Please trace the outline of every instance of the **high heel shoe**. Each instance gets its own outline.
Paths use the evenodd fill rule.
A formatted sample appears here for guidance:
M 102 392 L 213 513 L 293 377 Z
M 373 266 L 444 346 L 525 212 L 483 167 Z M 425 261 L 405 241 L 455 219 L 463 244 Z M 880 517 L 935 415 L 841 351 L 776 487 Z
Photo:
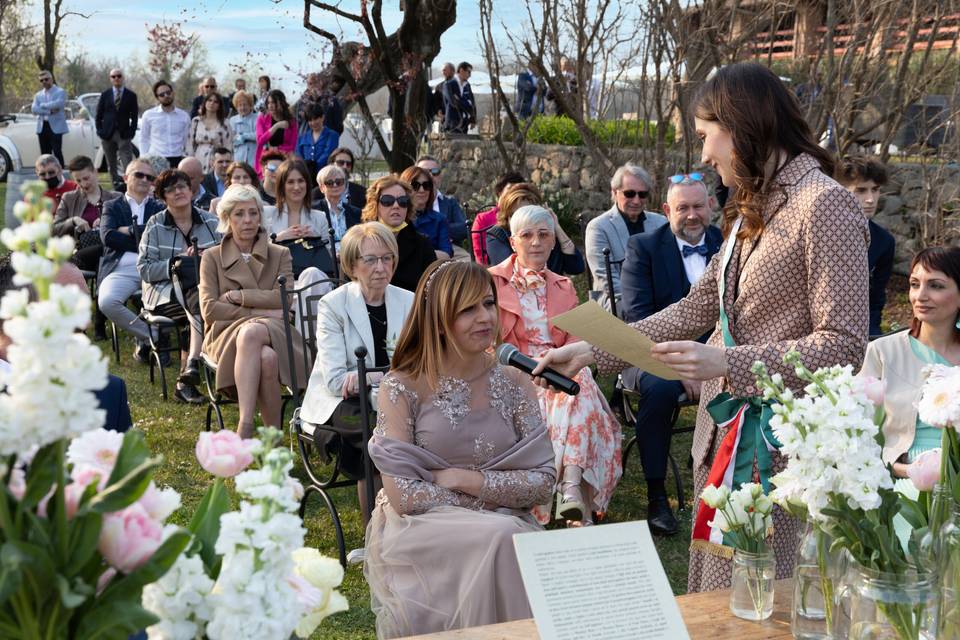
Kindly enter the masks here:
M 557 499 L 556 518 L 571 521 L 581 521 L 586 510 L 581 490 L 579 484 L 565 480 L 560 483 Z

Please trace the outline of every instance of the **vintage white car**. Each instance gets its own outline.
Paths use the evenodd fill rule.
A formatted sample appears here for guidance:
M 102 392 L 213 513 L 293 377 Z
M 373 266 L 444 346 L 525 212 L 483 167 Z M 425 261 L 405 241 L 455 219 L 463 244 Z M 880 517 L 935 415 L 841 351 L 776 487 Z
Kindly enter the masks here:
M 95 128 L 95 117 L 99 94 L 95 93 L 88 93 L 67 101 L 64 111 L 68 121 L 69 132 L 63 136 L 62 147 L 63 157 L 67 161 L 78 155 L 85 155 L 94 159 L 95 165 L 102 171 L 106 171 L 106 161 L 101 148 L 101 143 Z M 36 116 L 28 113 L 0 114 L 0 182 L 5 181 L 9 171 L 17 171 L 24 167 L 32 167 L 40 153 L 39 144 L 36 132 Z M 139 155 L 139 128 L 133 139 L 135 155 Z

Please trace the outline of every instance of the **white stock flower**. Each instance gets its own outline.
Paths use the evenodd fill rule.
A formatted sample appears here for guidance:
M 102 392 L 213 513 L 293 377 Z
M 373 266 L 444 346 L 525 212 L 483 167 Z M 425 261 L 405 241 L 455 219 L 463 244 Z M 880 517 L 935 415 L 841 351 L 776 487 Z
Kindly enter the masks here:
M 47 242 L 45 255 L 48 259 L 61 262 L 65 262 L 72 257 L 75 245 L 73 238 L 70 236 L 61 236 L 59 237 L 50 238 Z
M 202 561 L 198 555 L 188 556 L 183 553 L 165 575 L 156 582 L 146 585 L 142 593 L 142 606 L 157 615 L 160 619 L 158 623 L 147 628 L 147 632 L 149 640 L 193 640 L 202 634 L 204 624 L 209 620 L 211 615 L 208 598 L 214 584 L 212 580 L 206 575 Z
M 11 263 L 16 273 L 13 279 L 14 284 L 20 286 L 30 284 L 42 279 L 47 281 L 52 280 L 57 271 L 57 266 L 51 261 L 46 258 L 36 254 L 17 251 L 12 254 Z

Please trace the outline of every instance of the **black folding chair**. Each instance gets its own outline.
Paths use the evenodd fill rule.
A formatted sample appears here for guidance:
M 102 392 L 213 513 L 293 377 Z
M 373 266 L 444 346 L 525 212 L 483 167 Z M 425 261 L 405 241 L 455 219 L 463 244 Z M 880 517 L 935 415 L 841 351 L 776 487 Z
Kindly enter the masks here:
M 607 295 L 610 302 L 610 310 L 613 316 L 618 316 L 617 303 L 617 295 L 613 284 L 612 271 L 613 265 L 623 265 L 624 259 L 613 261 L 610 258 L 610 250 L 608 246 L 603 249 L 604 262 L 604 266 L 606 281 Z
M 587 212 L 582 212 L 576 216 L 576 220 L 578 227 L 581 240 L 585 243 L 586 231 L 586 227 L 593 216 Z M 587 288 L 592 290 L 593 282 L 593 274 L 588 261 L 585 260 L 586 266 L 585 274 L 587 278 Z M 584 256 L 586 253 L 584 245 Z

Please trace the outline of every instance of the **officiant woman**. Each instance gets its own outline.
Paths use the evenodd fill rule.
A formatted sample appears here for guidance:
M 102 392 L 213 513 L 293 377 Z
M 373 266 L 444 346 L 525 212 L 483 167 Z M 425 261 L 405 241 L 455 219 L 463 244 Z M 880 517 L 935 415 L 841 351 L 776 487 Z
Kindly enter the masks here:
M 868 225 L 856 198 L 833 180 L 833 156 L 818 146 L 794 96 L 772 71 L 755 63 L 739 63 L 723 68 L 703 86 L 693 104 L 697 135 L 703 143 L 702 161 L 714 168 L 732 193 L 723 210 L 721 225 L 726 239 L 704 274 L 684 299 L 631 326 L 655 341 L 654 356 L 685 378 L 704 380 L 693 443 L 696 514 L 701 514 L 700 494 L 710 476 L 722 479 L 727 468 L 734 470 L 733 485 L 759 480 L 769 491 L 769 478 L 786 464 L 769 427 L 751 368 L 758 359 L 796 391 L 804 386 L 781 360 L 788 350 L 798 350 L 809 369 L 849 363 L 859 367 L 868 338 Z M 730 585 L 732 548 L 710 542 L 708 523 L 695 519 L 687 588 L 692 592 L 725 588 Z M 622 370 L 628 363 L 581 342 L 548 352 L 541 361 L 569 374 L 595 361 L 603 373 Z M 800 523 L 776 508 L 771 546 L 776 555 L 778 579 L 791 576 Z M 712 329 L 713 335 L 705 345 L 695 338 Z M 746 404 L 743 420 L 732 420 Z M 727 439 L 730 449 L 719 446 Z

